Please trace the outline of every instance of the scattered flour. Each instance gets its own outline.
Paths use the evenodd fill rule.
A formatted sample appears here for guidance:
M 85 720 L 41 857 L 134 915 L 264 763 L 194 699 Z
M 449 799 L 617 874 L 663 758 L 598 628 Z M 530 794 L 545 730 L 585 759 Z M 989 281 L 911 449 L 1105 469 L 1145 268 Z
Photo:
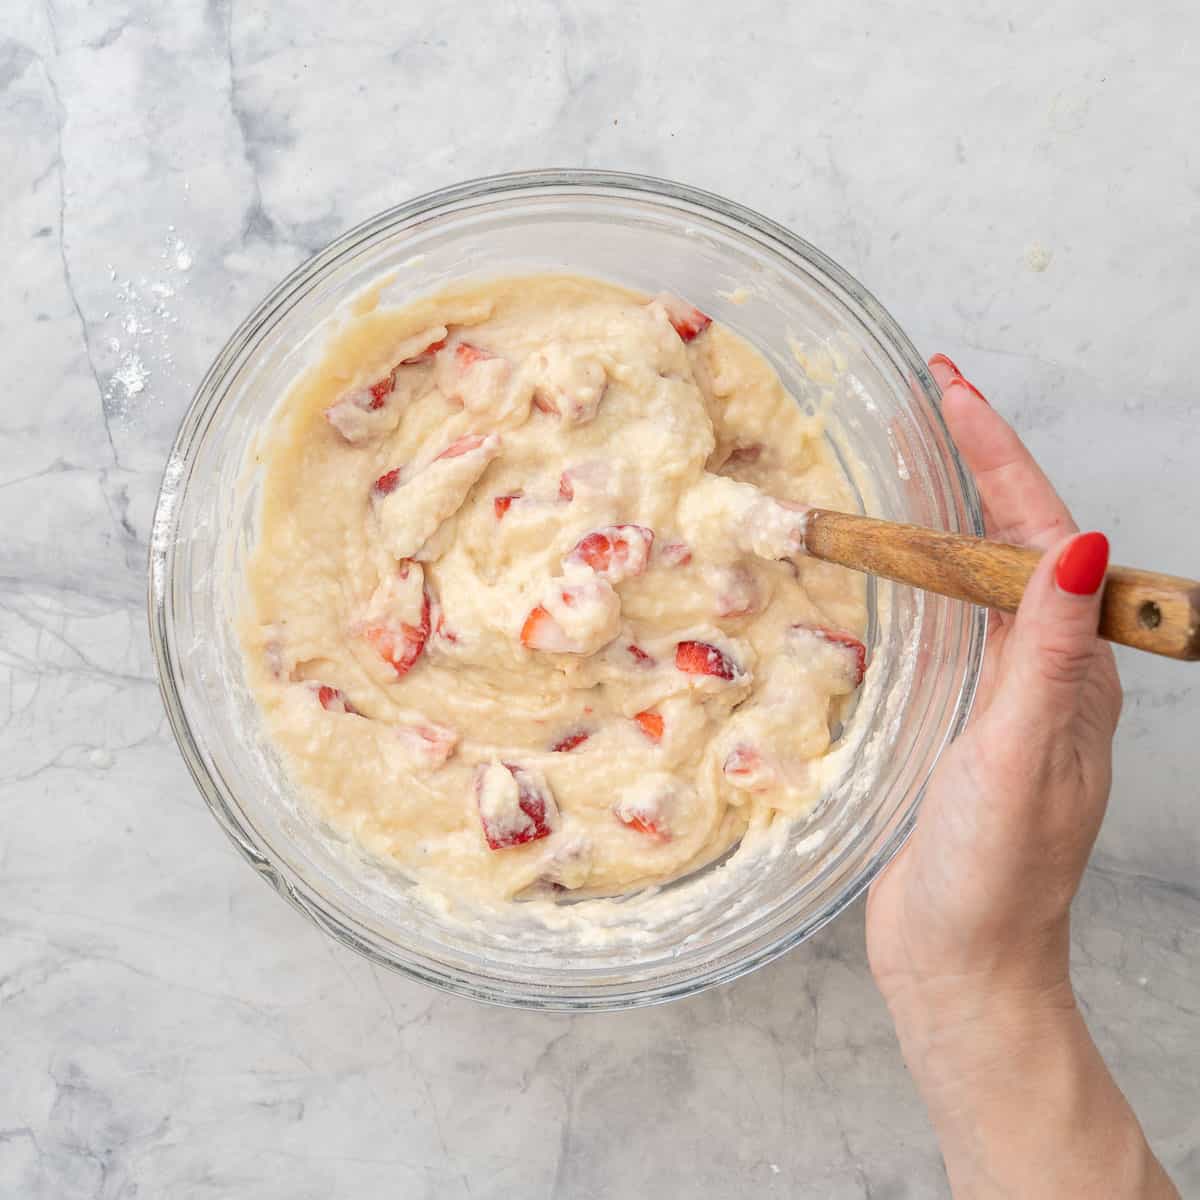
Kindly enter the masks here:
M 1038 273 L 1044 272 L 1050 264 L 1053 256 L 1051 251 L 1047 249 L 1040 244 L 1035 242 L 1026 250 L 1025 259 L 1027 267 L 1032 271 Z
M 178 318 L 169 303 L 188 282 L 186 275 L 194 263 L 193 253 L 172 224 L 168 230 L 159 256 L 164 266 L 156 279 L 143 274 L 121 278 L 113 265 L 108 265 L 109 277 L 117 286 L 114 307 L 104 313 L 104 321 L 115 322 L 116 330 L 104 338 L 104 344 L 112 357 L 113 364 L 105 391 L 105 400 L 110 410 L 129 416 L 129 403 L 133 398 L 151 395 L 153 378 L 167 375 L 173 370 L 174 360 L 170 342 L 170 327 L 178 323 Z

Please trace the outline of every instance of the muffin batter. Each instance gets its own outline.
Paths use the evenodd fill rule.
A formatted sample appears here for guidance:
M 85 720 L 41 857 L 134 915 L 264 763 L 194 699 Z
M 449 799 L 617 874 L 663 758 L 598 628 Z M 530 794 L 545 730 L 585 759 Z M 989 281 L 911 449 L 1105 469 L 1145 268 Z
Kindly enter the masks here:
M 805 415 L 751 346 L 675 297 L 648 298 L 593 280 L 544 275 L 461 287 L 397 310 L 364 303 L 284 400 L 261 446 L 262 508 L 241 632 L 247 667 L 271 736 L 304 793 L 332 825 L 445 893 L 487 902 L 556 889 L 609 894 L 681 875 L 723 853 L 750 826 L 804 814 L 820 794 L 821 760 L 845 702 L 863 678 L 865 605 L 862 578 L 801 556 L 805 504 L 852 508 L 850 490 L 822 440 L 819 419 Z

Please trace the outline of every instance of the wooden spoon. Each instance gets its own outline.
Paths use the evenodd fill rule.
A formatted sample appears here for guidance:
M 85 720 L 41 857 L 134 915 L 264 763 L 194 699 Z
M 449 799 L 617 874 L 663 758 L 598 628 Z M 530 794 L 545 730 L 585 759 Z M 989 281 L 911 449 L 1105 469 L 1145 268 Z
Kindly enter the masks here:
M 943 595 L 1006 612 L 1015 611 L 1042 552 L 973 537 L 821 509 L 808 509 L 803 546 L 811 556 Z M 1200 581 L 1110 565 L 1104 584 L 1099 634 L 1107 640 L 1180 660 L 1200 660 Z

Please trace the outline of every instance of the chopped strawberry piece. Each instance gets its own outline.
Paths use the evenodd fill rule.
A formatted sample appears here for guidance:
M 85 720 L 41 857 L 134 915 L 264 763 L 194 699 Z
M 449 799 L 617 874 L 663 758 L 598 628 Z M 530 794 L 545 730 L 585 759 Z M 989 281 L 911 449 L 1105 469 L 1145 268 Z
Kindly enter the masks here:
M 433 769 L 444 765 L 456 748 L 459 740 L 458 734 L 454 729 L 429 722 L 418 722 L 396 726 L 396 734 L 413 758 L 417 759 L 423 766 Z
M 676 796 L 674 784 L 662 776 L 651 775 L 643 778 L 620 794 L 612 810 L 617 820 L 633 831 L 663 842 L 671 839 L 671 815 L 676 802 Z
M 532 399 L 532 403 L 534 408 L 543 413 L 553 415 L 559 415 L 559 409 L 552 399 L 546 394 L 540 390 L 534 392 Z
M 669 841 L 671 836 L 653 820 L 648 817 L 637 814 L 632 814 L 626 818 L 620 817 L 623 823 L 635 831 L 661 841 Z
M 531 649 L 556 649 L 566 639 L 562 629 L 545 608 L 538 604 L 527 616 L 520 633 L 520 642 Z
M 665 293 L 659 295 L 656 300 L 663 308 L 671 325 L 684 343 L 691 341 L 711 325 L 712 319 L 702 311 L 673 295 Z
M 585 578 L 572 580 L 557 578 L 549 581 L 549 588 L 541 593 L 542 599 L 526 616 L 519 633 L 522 644 L 534 650 L 589 655 L 612 642 L 619 632 L 620 600 L 612 585 L 603 579 L 590 575 Z
M 663 810 L 663 797 L 652 794 L 642 796 L 624 797 L 615 805 L 613 811 L 618 821 L 633 831 L 661 842 L 669 841 L 671 836 Z
M 447 627 L 444 610 L 439 597 L 431 594 L 430 605 L 432 636 L 436 638 L 440 638 L 455 644 L 458 640 L 458 635 Z
M 372 398 L 369 406 L 371 410 L 377 410 L 383 406 L 388 395 L 393 391 L 395 382 L 394 373 L 390 373 L 369 387 L 369 391 Z
M 642 574 L 645 570 L 655 534 L 649 529 L 638 525 L 617 525 L 594 531 L 586 535 L 567 556 L 566 562 L 584 562 L 599 575 L 615 583 L 629 576 Z
M 340 689 L 327 685 L 318 685 L 316 689 L 317 698 L 322 708 L 328 711 L 353 715 L 363 715 L 346 698 Z
M 867 657 L 866 648 L 862 641 L 848 633 L 819 626 L 796 625 L 792 628 L 811 633 L 829 643 L 844 647 L 853 654 L 854 676 L 853 687 L 858 687 L 863 681 L 865 674 Z
M 762 763 L 761 756 L 757 750 L 749 746 L 737 746 L 726 758 L 723 765 L 723 771 L 725 775 L 733 777 L 747 777 L 760 770 Z
M 431 362 L 438 351 L 445 347 L 447 339 L 443 338 L 429 344 L 424 350 L 415 355 L 401 360 L 401 365 L 421 365 Z
M 511 494 L 495 496 L 493 502 L 495 516 L 497 520 L 501 519 L 507 512 L 514 501 L 522 497 L 523 492 L 519 491 Z
M 706 575 L 715 587 L 714 606 L 718 616 L 729 618 L 743 616 L 759 611 L 763 603 L 763 595 L 756 576 L 745 566 L 740 564 L 730 567 L 712 568 Z
M 635 644 L 631 643 L 627 646 L 628 652 L 639 667 L 652 667 L 656 665 L 656 660 L 649 654 Z
M 401 623 L 397 629 L 386 625 L 379 625 L 368 628 L 364 635 L 380 655 L 392 666 L 398 677 L 404 677 L 421 656 L 431 631 L 431 598 L 426 588 L 423 599 L 420 625 Z
M 585 562 L 600 574 L 608 571 L 615 551 L 614 542 L 606 535 L 595 531 L 582 539 L 573 550 L 572 555 Z
M 358 388 L 347 392 L 325 410 L 324 417 L 344 440 L 353 445 L 361 444 L 379 431 L 378 423 L 372 420 L 371 415 L 384 407 L 394 385 L 394 376 L 390 373 L 368 387 Z
M 486 439 L 484 435 L 471 433 L 463 435 L 457 439 L 436 456 L 436 460 L 459 457 L 480 448 L 484 443 Z
M 646 710 L 635 714 L 634 719 L 646 736 L 656 743 L 661 741 L 664 733 L 664 720 L 661 714 L 652 710 Z
M 455 348 L 455 358 L 460 367 L 465 370 L 478 362 L 497 357 L 492 353 L 471 343 L 465 342 L 459 342 Z
M 711 676 L 727 680 L 734 680 L 740 672 L 734 661 L 718 648 L 708 643 L 688 640 L 678 643 L 676 648 L 675 663 L 677 669 L 685 673 Z
M 763 451 L 762 443 L 753 443 L 745 445 L 735 446 L 729 453 L 725 463 L 743 464 L 754 463 L 759 460 Z
M 693 558 L 690 548 L 686 543 L 675 541 L 663 544 L 660 551 L 660 556 L 663 562 L 670 566 L 684 566 L 689 564 Z
M 564 501 L 571 501 L 574 497 L 574 488 L 567 472 L 563 471 L 560 476 L 558 492 L 559 498 Z
M 779 778 L 774 767 L 767 764 L 759 750 L 751 745 L 739 744 L 726 757 L 722 767 L 723 773 L 730 784 L 741 791 L 753 793 L 767 791 L 778 784 Z
M 539 777 L 520 767 L 506 763 L 493 763 L 476 774 L 475 791 L 485 838 L 490 849 L 497 850 L 521 845 L 550 835 L 557 812 L 553 797 Z
M 572 751 L 588 740 L 591 735 L 589 731 L 580 730 L 569 734 L 565 736 L 552 746 L 552 751 L 561 753 Z
M 395 468 L 382 475 L 374 482 L 372 490 L 374 495 L 382 497 L 390 494 L 398 488 L 401 478 L 402 468 Z

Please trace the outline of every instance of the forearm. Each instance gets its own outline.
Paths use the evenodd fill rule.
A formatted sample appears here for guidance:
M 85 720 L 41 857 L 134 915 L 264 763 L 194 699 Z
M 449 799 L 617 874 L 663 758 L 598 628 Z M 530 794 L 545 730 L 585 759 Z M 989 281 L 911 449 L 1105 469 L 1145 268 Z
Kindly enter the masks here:
M 1035 997 L 1020 997 L 1003 1002 L 950 1000 L 906 1014 L 903 1001 L 896 1006 L 897 1026 L 906 1058 L 931 1115 L 956 1200 L 1082 1196 L 1177 1200 L 1178 1194 L 1147 1145 L 1136 1118 L 1107 1069 L 1066 987 Z

